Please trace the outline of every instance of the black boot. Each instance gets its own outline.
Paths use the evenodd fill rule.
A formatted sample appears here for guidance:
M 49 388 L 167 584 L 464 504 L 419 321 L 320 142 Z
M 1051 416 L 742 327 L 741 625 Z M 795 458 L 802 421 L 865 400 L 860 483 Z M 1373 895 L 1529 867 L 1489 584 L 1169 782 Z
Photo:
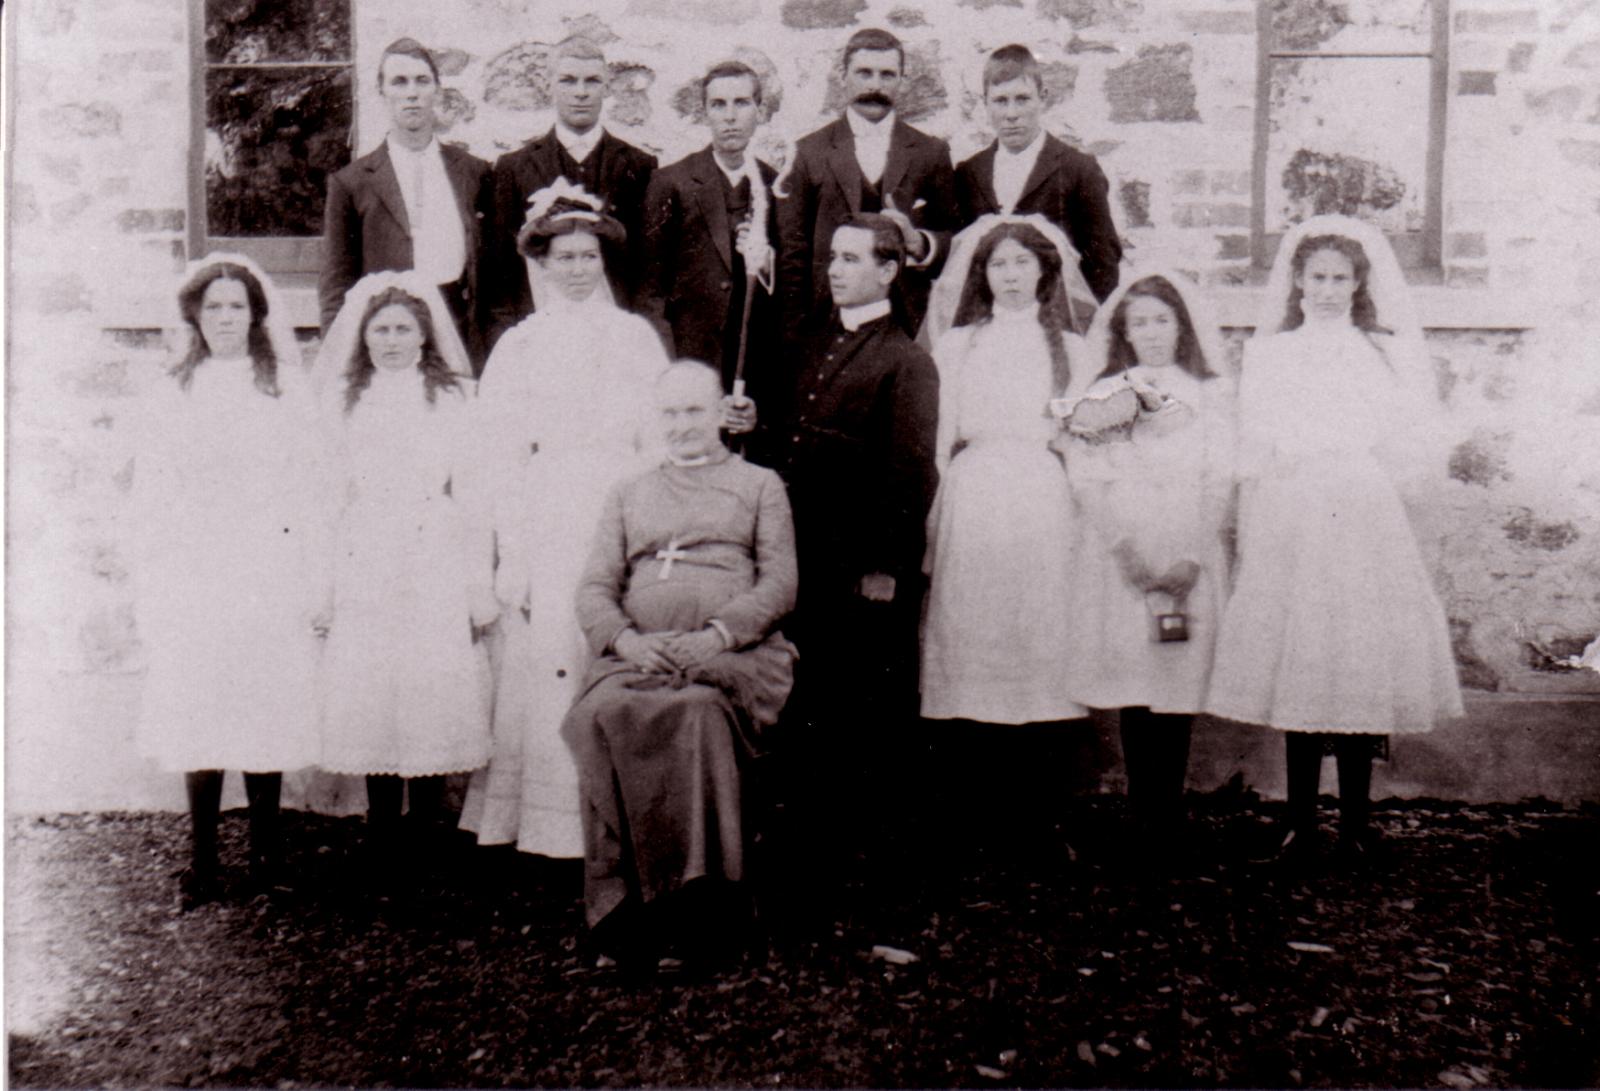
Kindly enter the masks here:
M 368 804 L 364 870 L 369 887 L 381 893 L 389 891 L 395 883 L 401 850 L 400 826 L 405 782 L 397 775 L 367 775 L 366 780 Z
M 1317 803 L 1323 752 L 1323 735 L 1316 733 L 1291 731 L 1285 733 L 1285 744 L 1287 779 L 1287 831 L 1278 849 L 1278 859 L 1287 865 L 1302 866 L 1314 858 L 1318 849 Z
M 1361 866 L 1373 863 L 1378 843 L 1370 822 L 1370 795 L 1372 768 L 1373 739 L 1360 735 L 1345 735 L 1336 740 L 1335 748 L 1340 794 L 1340 828 L 1339 855 L 1346 864 Z
M 249 818 L 250 868 L 251 885 L 256 892 L 270 895 L 285 892 L 280 821 L 282 773 L 244 773 Z
M 218 849 L 218 828 L 224 773 L 220 770 L 202 770 L 185 773 L 185 784 L 189 805 L 191 825 L 191 864 L 179 875 L 180 909 L 186 912 L 217 899 L 221 894 Z

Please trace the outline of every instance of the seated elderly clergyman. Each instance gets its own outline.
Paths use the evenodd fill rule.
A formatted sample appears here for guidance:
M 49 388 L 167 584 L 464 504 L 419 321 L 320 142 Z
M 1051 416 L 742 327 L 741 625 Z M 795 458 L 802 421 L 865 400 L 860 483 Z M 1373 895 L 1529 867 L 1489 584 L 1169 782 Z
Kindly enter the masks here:
M 721 387 L 718 373 L 696 361 L 668 367 L 657 383 L 656 402 L 667 453 L 661 466 L 619 485 L 608 499 L 578 594 L 578 615 L 597 659 L 561 729 L 579 768 L 585 847 L 586 918 L 603 950 L 639 965 L 661 945 L 673 905 L 702 904 L 686 886 L 705 892 L 744 878 L 740 765 L 758 750 L 760 730 L 774 723 L 791 689 L 795 648 L 773 627 L 793 606 L 798 585 L 792 521 L 784 486 L 776 474 L 726 450 L 719 437 Z

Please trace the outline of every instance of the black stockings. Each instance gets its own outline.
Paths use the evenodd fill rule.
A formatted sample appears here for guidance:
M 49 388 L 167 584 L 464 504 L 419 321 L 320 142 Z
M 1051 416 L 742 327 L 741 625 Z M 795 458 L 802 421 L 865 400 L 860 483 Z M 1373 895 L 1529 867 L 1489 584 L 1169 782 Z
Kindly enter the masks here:
M 1371 767 L 1373 750 L 1371 737 L 1357 734 L 1295 732 L 1285 732 L 1289 823 L 1298 836 L 1311 840 L 1316 834 L 1316 813 L 1321 764 L 1326 748 L 1331 747 L 1337 762 L 1342 835 L 1359 840 L 1364 836 L 1370 816 Z
M 1147 707 L 1123 708 L 1120 715 L 1120 732 L 1124 764 L 1128 779 L 1128 795 L 1130 807 L 1136 819 L 1145 826 L 1170 831 L 1180 825 L 1184 808 L 1183 795 L 1185 786 L 1193 719 L 1192 715 L 1152 713 Z
M 204 877 L 214 877 L 218 869 L 218 830 L 224 775 L 223 770 L 201 770 L 185 773 L 185 782 L 190 811 L 192 842 L 192 867 L 195 873 Z M 264 872 L 275 871 L 280 861 L 279 817 L 282 779 L 282 773 L 244 773 L 250 828 L 251 869 L 260 879 Z

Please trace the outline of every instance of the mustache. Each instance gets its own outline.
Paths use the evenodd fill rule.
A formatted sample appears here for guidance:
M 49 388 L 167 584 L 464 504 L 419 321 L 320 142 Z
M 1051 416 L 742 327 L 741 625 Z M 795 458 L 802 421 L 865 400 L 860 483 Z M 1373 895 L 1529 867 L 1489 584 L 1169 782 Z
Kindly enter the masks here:
M 879 105 L 886 107 L 893 107 L 893 101 L 890 96 L 880 91 L 867 91 L 858 95 L 853 101 L 858 104 Z

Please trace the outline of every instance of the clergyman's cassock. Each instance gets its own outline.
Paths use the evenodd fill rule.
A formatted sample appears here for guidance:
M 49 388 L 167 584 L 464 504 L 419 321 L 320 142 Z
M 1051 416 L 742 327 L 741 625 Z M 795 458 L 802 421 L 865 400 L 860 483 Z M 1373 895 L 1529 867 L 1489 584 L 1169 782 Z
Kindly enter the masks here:
M 648 903 L 703 875 L 737 881 L 744 875 L 740 764 L 758 749 L 760 730 L 775 722 L 792 686 L 794 649 L 773 627 L 793 606 L 798 583 L 793 528 L 783 484 L 776 474 L 720 449 L 698 465 L 667 464 L 621 484 L 608 498 L 578 597 L 579 619 L 597 658 L 562 728 L 579 770 L 585 845 L 585 895 L 588 923 L 595 926 L 632 895 Z M 613 652 L 613 641 L 630 626 L 641 633 L 700 630 L 710 623 L 723 630 L 731 648 L 683 674 L 651 674 L 636 669 Z

